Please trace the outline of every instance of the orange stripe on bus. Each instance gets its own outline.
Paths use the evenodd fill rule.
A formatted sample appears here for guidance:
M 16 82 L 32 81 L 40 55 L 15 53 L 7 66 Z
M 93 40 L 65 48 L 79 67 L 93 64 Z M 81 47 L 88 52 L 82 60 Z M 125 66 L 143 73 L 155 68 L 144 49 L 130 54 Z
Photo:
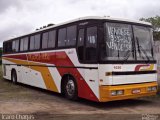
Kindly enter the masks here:
M 5 58 L 7 57 L 4 58 L 3 56 L 3 59 L 10 61 L 17 64 L 30 65 L 42 65 L 47 67 L 35 66 L 30 66 L 30 68 L 39 72 L 40 72 L 43 78 L 45 84 L 48 90 L 55 91 L 53 92 L 58 92 L 58 90 L 53 78 L 52 77 L 52 76 L 47 66 L 43 64 L 31 62 L 24 61 L 10 58 Z M 29 66 L 24 66 L 27 67 Z

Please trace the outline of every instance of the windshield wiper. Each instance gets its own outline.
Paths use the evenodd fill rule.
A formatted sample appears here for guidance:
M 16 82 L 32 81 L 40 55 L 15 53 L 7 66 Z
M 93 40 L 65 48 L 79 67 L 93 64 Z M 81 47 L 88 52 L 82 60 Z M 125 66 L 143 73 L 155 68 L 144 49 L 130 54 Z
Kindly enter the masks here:
M 141 52 L 142 50 L 145 55 L 149 63 L 150 59 L 147 54 L 145 50 L 144 50 L 142 46 L 140 46 Z
M 131 49 L 130 51 L 129 49 L 124 57 L 124 62 L 127 61 L 131 54 Z
M 142 51 L 144 53 L 146 58 L 147 58 L 148 61 L 147 62 L 151 61 L 150 60 L 146 52 L 140 44 L 139 46 L 139 41 L 137 37 L 136 36 L 136 40 L 137 42 L 139 55 L 145 60 L 145 59 L 141 53 Z

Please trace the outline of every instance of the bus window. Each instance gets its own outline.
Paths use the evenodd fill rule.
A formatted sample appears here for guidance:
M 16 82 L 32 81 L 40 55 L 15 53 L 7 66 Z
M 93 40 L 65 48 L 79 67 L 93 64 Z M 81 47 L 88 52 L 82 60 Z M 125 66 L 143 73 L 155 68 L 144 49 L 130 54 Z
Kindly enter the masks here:
M 97 54 L 97 27 L 91 27 L 87 28 L 86 43 L 86 61 L 91 61 L 94 62 L 98 60 L 96 58 Z
M 78 54 L 79 60 L 83 60 L 84 56 L 84 29 L 80 29 L 79 31 L 78 40 L 78 46 L 77 51 L 78 49 Z
M 76 43 L 76 26 L 69 26 L 71 27 L 67 27 L 67 39 L 66 46 L 74 46 Z
M 31 36 L 30 41 L 30 50 L 34 50 L 34 36 Z
M 12 41 L 12 51 L 15 52 L 15 41 Z
M 12 42 L 12 51 L 14 52 L 18 52 L 19 50 L 19 40 L 16 40 Z M 9 47 L 8 49 L 10 49 Z
M 20 51 L 23 51 L 24 41 L 24 39 L 21 39 L 20 44 Z
M 41 49 L 40 48 L 40 34 L 36 34 L 38 35 L 35 35 L 35 50 Z
M 55 47 L 56 35 L 56 31 L 54 30 L 55 31 L 50 31 L 49 34 L 48 47 L 49 48 L 54 48 Z
M 58 38 L 58 47 L 64 47 L 66 44 L 66 28 L 61 28 L 63 29 L 59 29 Z
M 20 51 L 27 51 L 28 49 L 28 37 L 24 37 L 26 38 L 22 38 L 20 44 Z
M 9 53 L 13 52 L 12 49 L 12 42 L 8 41 L 9 42 L 4 42 L 3 46 L 4 45 L 3 51 L 4 49 L 3 53 Z
M 40 34 L 38 34 L 34 36 L 31 36 L 30 43 L 30 50 L 36 50 L 40 49 Z
M 25 39 L 24 37 L 24 51 L 27 51 L 28 49 L 28 40 L 29 40 L 27 36 Z
M 47 47 L 48 40 L 49 36 L 48 37 L 48 32 L 44 33 L 43 32 L 42 41 L 42 49 L 46 49 Z

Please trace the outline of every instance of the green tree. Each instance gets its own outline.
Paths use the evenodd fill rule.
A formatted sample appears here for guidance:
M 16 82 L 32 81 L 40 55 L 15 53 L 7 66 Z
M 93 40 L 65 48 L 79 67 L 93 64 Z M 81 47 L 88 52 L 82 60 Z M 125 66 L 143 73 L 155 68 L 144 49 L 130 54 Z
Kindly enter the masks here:
M 144 18 L 140 18 L 140 21 L 143 21 L 151 23 L 153 27 L 153 36 L 154 40 L 160 40 L 160 16 L 154 16 L 156 17 Z

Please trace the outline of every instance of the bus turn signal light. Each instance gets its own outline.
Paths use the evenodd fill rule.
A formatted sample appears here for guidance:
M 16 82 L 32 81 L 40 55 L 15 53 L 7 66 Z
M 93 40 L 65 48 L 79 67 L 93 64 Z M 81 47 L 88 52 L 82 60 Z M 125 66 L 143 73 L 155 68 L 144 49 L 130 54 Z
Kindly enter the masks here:
M 112 76 L 112 72 L 107 72 L 106 71 L 105 76 Z

